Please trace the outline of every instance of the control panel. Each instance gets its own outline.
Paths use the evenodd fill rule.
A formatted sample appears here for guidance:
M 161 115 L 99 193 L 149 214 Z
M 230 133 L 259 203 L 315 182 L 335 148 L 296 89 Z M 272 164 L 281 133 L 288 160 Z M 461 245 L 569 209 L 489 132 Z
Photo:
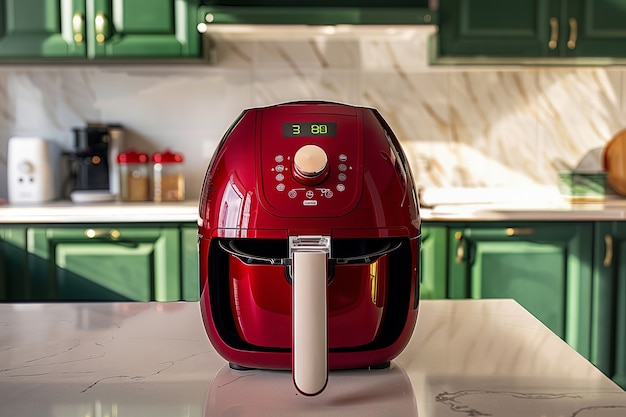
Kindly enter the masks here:
M 278 215 L 297 216 L 333 216 L 345 214 L 346 210 L 351 209 L 360 196 L 361 189 L 363 142 L 362 124 L 356 116 L 325 114 L 269 116 L 263 118 L 260 134 L 261 180 L 265 199 Z

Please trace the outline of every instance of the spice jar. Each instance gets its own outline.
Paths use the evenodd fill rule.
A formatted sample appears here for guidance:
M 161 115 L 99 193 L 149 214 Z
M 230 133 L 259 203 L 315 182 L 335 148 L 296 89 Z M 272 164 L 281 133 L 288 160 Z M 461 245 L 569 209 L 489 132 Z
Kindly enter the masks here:
M 166 149 L 163 153 L 157 153 L 152 156 L 153 166 L 153 198 L 155 202 L 168 201 L 180 201 L 185 199 L 185 179 L 183 171 L 183 158 L 182 154 L 172 152 Z
M 149 159 L 147 153 L 140 153 L 134 150 L 130 150 L 126 152 L 118 154 L 117 161 L 119 166 L 120 180 L 120 199 L 123 201 L 148 201 L 150 198 L 150 172 Z

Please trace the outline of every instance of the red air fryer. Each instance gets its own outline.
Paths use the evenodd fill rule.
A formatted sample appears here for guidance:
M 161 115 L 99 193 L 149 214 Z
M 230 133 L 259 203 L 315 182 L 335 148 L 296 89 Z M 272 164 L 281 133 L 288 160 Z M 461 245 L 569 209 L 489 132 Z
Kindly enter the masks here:
M 295 387 L 305 395 L 317 395 L 327 384 L 328 369 L 384 367 L 401 352 L 411 337 L 417 319 L 419 296 L 419 278 L 420 220 L 416 195 L 409 167 L 396 137 L 376 109 L 326 102 L 292 102 L 272 106 L 245 110 L 226 133 L 214 155 L 205 178 L 200 201 L 199 237 L 202 314 L 206 331 L 217 352 L 235 368 L 292 369 Z

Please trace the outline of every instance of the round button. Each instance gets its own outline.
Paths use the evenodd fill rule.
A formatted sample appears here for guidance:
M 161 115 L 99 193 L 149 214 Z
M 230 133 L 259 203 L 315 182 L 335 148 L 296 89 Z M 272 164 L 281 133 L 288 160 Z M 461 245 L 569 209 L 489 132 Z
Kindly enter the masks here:
M 285 167 L 283 166 L 285 165 L 277 165 L 275 168 L 276 172 L 283 172 Z
M 345 173 L 342 173 L 338 174 L 338 180 L 343 182 L 344 181 L 347 179 L 347 175 Z
M 284 180 L 284 175 L 281 173 L 280 173 L 276 175 L 275 179 L 279 182 Z
M 343 162 L 347 161 L 347 155 L 343 154 L 341 154 L 339 155 L 339 159 L 342 163 Z
M 345 185 L 343 184 L 337 184 L 336 188 L 337 190 L 337 191 L 341 192 L 345 191 Z
M 341 170 L 342 172 L 347 170 L 347 166 L 344 164 L 339 164 L 338 168 L 340 172 Z
M 327 172 L 328 160 L 326 153 L 322 148 L 316 145 L 304 145 L 294 154 L 294 175 L 299 182 L 307 184 L 315 184 L 321 182 Z
M 277 184 L 276 187 L 277 191 L 284 191 L 285 189 L 285 184 L 281 183 Z
M 314 197 L 314 192 L 310 190 L 306 191 L 306 196 L 309 200 L 310 199 Z
M 284 158 L 283 155 L 276 155 L 274 159 L 275 159 L 275 162 L 279 163 L 283 162 Z
M 293 198 L 292 199 L 296 197 L 297 195 L 297 194 L 296 190 L 291 189 L 288 193 L 289 198 Z

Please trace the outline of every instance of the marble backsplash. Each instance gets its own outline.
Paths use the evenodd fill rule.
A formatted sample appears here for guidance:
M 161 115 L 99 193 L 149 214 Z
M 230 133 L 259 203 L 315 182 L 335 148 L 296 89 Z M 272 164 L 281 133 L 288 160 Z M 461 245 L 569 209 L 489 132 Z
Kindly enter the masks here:
M 66 149 L 72 149 L 73 137 L 70 129 L 92 122 L 122 123 L 126 130 L 125 146 L 153 152 L 167 148 L 184 153 L 189 198 L 198 196 L 207 165 L 222 134 L 244 108 L 292 100 L 323 99 L 376 107 L 385 117 L 400 140 L 411 163 L 416 183 L 422 187 L 542 186 L 556 184 L 556 172 L 579 161 L 590 150 L 604 146 L 611 137 L 626 126 L 626 67 L 452 67 L 427 65 L 427 31 L 402 36 L 345 38 L 298 36 L 286 41 L 230 37 L 216 39 L 216 65 L 124 65 L 0 66 L 0 197 L 7 197 L 6 177 L 7 141 L 12 136 L 41 136 L 58 141 Z

